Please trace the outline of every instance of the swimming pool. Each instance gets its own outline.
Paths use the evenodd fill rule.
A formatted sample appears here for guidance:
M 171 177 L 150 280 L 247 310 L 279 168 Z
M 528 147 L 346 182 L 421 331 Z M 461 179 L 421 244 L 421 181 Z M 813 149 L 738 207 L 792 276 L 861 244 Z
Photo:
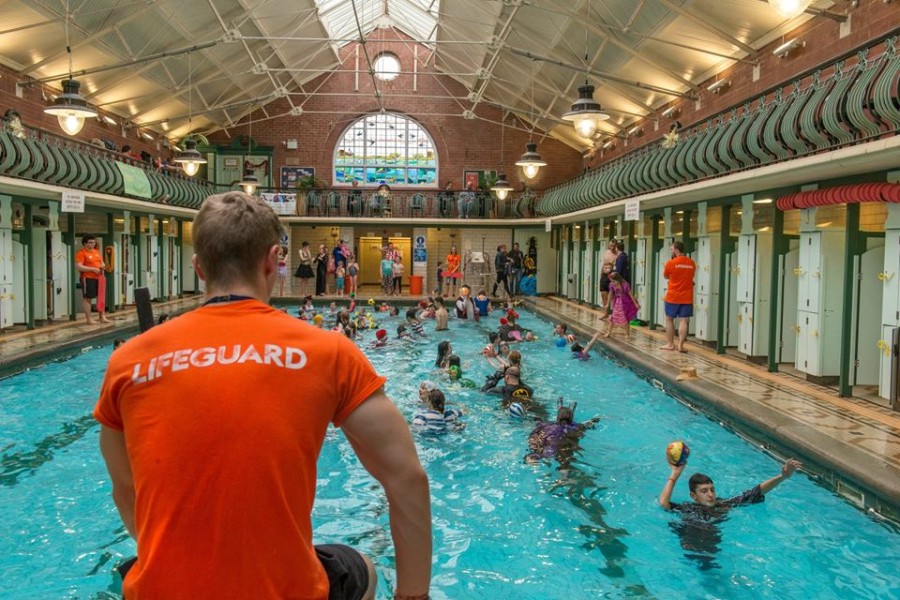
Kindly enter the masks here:
M 435 547 L 433 599 L 653 598 L 900 598 L 896 566 L 900 557 L 900 532 L 862 512 L 800 473 L 777 488 L 763 504 L 736 509 L 716 530 L 679 532 L 680 519 L 658 508 L 655 501 L 669 473 L 662 452 L 671 439 L 685 438 L 692 447 L 691 462 L 672 499 L 687 500 L 687 475 L 700 469 L 714 478 L 720 496 L 730 496 L 778 473 L 779 463 L 748 442 L 664 394 L 628 370 L 617 367 L 596 355 L 588 362 L 573 360 L 550 340 L 551 324 L 523 311 L 522 324 L 535 330 L 542 339 L 523 346 L 525 379 L 550 407 L 560 394 L 577 403 L 576 420 L 599 415 L 603 420 L 582 439 L 582 452 L 567 470 L 554 463 L 524 464 L 529 423 L 514 420 L 498 408 L 498 398 L 452 384 L 432 371 L 438 341 L 448 339 L 463 359 L 467 377 L 480 384 L 491 370 L 479 356 L 489 325 L 451 321 L 449 332 L 431 333 L 427 342 L 368 349 L 373 333 L 365 332 L 360 342 L 381 373 L 389 376 L 388 391 L 408 418 L 417 410 L 417 384 L 426 377 L 437 378 L 449 401 L 466 408 L 465 430 L 438 438 L 416 437 L 421 457 L 432 483 Z M 111 347 L 107 346 L 0 381 L 0 525 L 0 598 L 113 598 L 117 587 L 109 570 L 117 560 L 134 552 L 110 498 L 108 481 L 97 447 L 98 428 L 90 416 Z M 358 462 L 340 432 L 331 432 L 320 459 L 314 525 L 317 542 L 348 542 L 374 557 L 381 573 L 379 597 L 389 597 L 393 564 L 385 498 Z M 400 318 L 379 317 L 392 337 Z M 682 542 L 702 547 L 700 551 L 684 551 Z

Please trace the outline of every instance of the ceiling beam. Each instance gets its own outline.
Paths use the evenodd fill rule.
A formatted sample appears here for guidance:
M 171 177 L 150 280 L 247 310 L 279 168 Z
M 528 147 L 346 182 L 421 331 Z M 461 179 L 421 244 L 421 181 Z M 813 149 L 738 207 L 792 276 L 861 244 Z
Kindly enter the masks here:
M 574 65 L 539 55 L 535 54 L 528 50 L 510 47 L 505 48 L 515 54 L 535 60 L 546 62 L 578 72 L 585 72 L 602 80 L 612 81 L 625 85 L 676 97 L 691 99 L 697 99 L 696 94 L 680 92 L 645 83 L 623 79 L 610 74 L 590 69 L 585 70 L 582 65 Z
M 106 35 L 120 26 L 143 16 L 146 11 L 152 6 L 148 4 L 142 8 L 131 13 L 126 17 L 114 20 L 113 24 L 106 27 L 92 34 L 75 44 L 70 44 L 70 48 L 75 49 L 91 43 Z M 22 71 L 20 75 L 27 75 L 39 69 L 45 65 L 55 61 L 65 56 L 70 52 L 68 50 L 60 52 L 51 55 L 42 60 L 32 64 Z
M 717 25 L 713 24 L 685 9 L 677 5 L 670 0 L 657 0 L 662 4 L 674 12 L 698 25 L 722 39 L 746 52 L 751 58 L 756 59 L 759 53 L 755 49 L 734 37 L 726 31 Z

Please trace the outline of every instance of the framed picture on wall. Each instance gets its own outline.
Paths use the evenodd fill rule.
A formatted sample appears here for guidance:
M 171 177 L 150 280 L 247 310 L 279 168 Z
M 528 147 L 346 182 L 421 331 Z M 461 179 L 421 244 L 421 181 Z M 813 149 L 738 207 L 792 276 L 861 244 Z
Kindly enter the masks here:
M 297 187 L 298 180 L 308 177 L 315 177 L 315 167 L 310 167 L 282 166 L 280 170 L 280 188 L 285 189 L 293 189 Z
M 463 184 L 465 189 L 468 189 L 470 184 L 473 184 L 475 190 L 484 189 L 488 188 L 488 180 L 496 179 L 497 173 L 495 170 L 465 170 L 464 175 Z

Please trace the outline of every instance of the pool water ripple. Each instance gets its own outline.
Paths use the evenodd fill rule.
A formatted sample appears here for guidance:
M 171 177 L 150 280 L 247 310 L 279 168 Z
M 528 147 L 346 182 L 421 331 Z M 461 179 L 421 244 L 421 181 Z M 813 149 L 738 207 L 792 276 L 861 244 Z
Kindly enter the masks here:
M 465 408 L 465 429 L 437 438 L 415 437 L 422 461 L 431 479 L 435 547 L 433 599 L 678 598 L 900 598 L 896 566 L 900 561 L 900 534 L 891 526 L 873 519 L 799 473 L 775 490 L 763 504 L 736 509 L 713 532 L 713 550 L 685 551 L 678 533 L 681 520 L 656 506 L 656 498 L 669 472 L 662 455 L 667 442 L 685 438 L 692 448 L 691 463 L 673 498 L 687 501 L 687 475 L 700 469 L 714 477 L 719 496 L 730 496 L 778 473 L 779 464 L 752 444 L 656 389 L 651 383 L 597 354 L 588 361 L 572 360 L 568 351 L 554 346 L 550 324 L 521 310 L 523 326 L 535 329 L 541 340 L 520 346 L 525 356 L 523 374 L 552 414 L 557 396 L 578 404 L 576 419 L 603 418 L 581 441 L 581 448 L 565 466 L 553 461 L 532 465 L 523 462 L 532 423 L 513 419 L 499 408 L 499 398 L 451 383 L 434 368 L 437 342 L 447 338 L 464 361 L 465 377 L 479 386 L 492 370 L 478 354 L 496 320 L 479 324 L 451 321 L 451 331 L 435 333 L 428 322 L 428 340 L 375 350 L 368 347 L 375 333 L 364 331 L 360 343 L 380 372 L 390 377 L 386 389 L 408 420 L 419 409 L 416 391 L 422 379 L 435 379 L 453 404 Z M 110 349 L 102 346 L 64 363 L 53 363 L 0 382 L 0 516 L 5 534 L 0 541 L 0 596 L 21 600 L 52 598 L 115 598 L 111 565 L 134 552 L 134 543 L 124 533 L 110 497 L 110 488 L 97 447 L 97 427 L 89 418 Z M 362 468 L 342 434 L 331 431 L 320 456 L 313 524 L 316 542 L 350 543 L 373 556 L 380 574 L 379 598 L 390 597 L 394 560 L 389 531 L 388 506 L 382 490 Z M 401 319 L 378 316 L 392 338 Z

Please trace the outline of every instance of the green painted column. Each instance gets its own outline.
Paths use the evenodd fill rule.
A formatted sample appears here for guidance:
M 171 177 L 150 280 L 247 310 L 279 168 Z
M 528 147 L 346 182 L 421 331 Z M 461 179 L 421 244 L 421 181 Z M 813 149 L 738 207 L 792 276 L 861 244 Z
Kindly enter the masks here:
M 690 232 L 690 222 L 693 211 L 689 209 L 685 209 L 683 215 L 682 229 L 681 233 L 683 242 L 685 246 L 685 252 L 688 256 L 694 251 L 695 241 Z
M 769 372 L 778 372 L 778 359 L 780 341 L 779 334 L 781 319 L 781 311 L 785 308 L 781 306 L 783 273 L 781 271 L 781 259 L 787 254 L 789 247 L 789 242 L 784 233 L 784 212 L 776 208 L 774 212 L 773 231 L 773 246 L 771 270 L 769 330 L 767 368 Z
M 74 257 L 76 249 L 75 214 L 71 212 L 67 214 L 67 232 L 65 236 L 65 240 L 69 247 L 71 254 L 68 266 L 70 297 L 70 321 L 76 321 L 81 298 L 77 298 L 77 291 L 74 282 L 79 279 L 79 275 L 76 271 Z
M 168 253 L 168 248 L 166 248 L 166 239 L 164 235 L 163 217 L 157 217 L 154 222 L 156 224 L 157 246 L 157 275 L 158 281 L 157 286 L 159 293 L 161 299 L 168 299 L 170 293 L 168 275 L 166 270 L 164 270 L 165 260 Z
M 726 327 L 727 313 L 727 304 L 730 288 L 728 280 L 729 271 L 726 267 L 727 257 L 735 249 L 730 233 L 730 205 L 722 205 L 721 228 L 721 238 L 719 258 L 719 277 L 718 286 L 719 294 L 718 299 L 716 348 L 717 354 L 725 354 L 727 339 Z
M 113 281 L 108 281 L 106 287 L 106 313 L 114 313 L 116 309 L 115 286 Z M 112 212 L 107 212 L 107 230 L 104 237 L 105 241 L 104 246 L 114 246 L 115 231 L 114 230 L 114 220 Z M 104 262 L 106 258 L 105 247 L 100 249 Z M 116 275 L 113 271 L 113 277 Z
M 658 277 L 658 272 L 660 267 L 658 258 L 660 249 L 662 248 L 663 240 L 659 239 L 660 225 L 660 215 L 653 215 L 651 218 L 651 246 L 650 250 L 651 254 L 650 260 L 651 266 L 645 275 L 645 282 L 648 273 L 650 276 L 650 291 L 646 300 L 650 306 L 649 318 L 650 322 L 649 327 L 651 331 L 656 329 L 658 300 L 657 299 L 658 291 L 657 287 Z
M 134 215 L 134 228 L 131 238 L 134 249 L 135 263 L 135 273 L 133 273 L 135 285 L 134 287 L 137 288 L 142 287 L 142 269 L 144 269 L 141 252 L 142 248 L 140 241 L 140 237 L 142 233 L 141 224 L 139 215 Z
M 855 258 L 861 254 L 865 242 L 859 232 L 860 224 L 860 205 L 857 203 L 847 204 L 847 215 L 845 245 L 844 283 L 842 287 L 844 293 L 842 315 L 839 384 L 839 396 L 844 397 L 852 396 L 851 371 L 854 351 L 850 344 L 853 338 L 851 334 L 854 323 L 853 315 L 854 267 Z
M 184 276 L 183 267 L 184 263 L 183 248 L 184 231 L 183 228 L 183 220 L 179 219 L 177 221 L 177 237 L 175 241 L 175 245 L 178 250 L 179 258 L 176 270 L 179 284 L 178 287 L 178 298 L 184 298 Z
M 35 307 L 35 297 L 34 272 L 31 250 L 33 235 L 33 209 L 30 203 L 25 202 L 24 205 L 24 229 L 21 235 L 21 239 L 23 246 L 24 271 L 27 301 L 26 308 L 27 312 L 26 319 L 26 325 L 28 330 L 35 330 L 35 321 L 34 317 Z

